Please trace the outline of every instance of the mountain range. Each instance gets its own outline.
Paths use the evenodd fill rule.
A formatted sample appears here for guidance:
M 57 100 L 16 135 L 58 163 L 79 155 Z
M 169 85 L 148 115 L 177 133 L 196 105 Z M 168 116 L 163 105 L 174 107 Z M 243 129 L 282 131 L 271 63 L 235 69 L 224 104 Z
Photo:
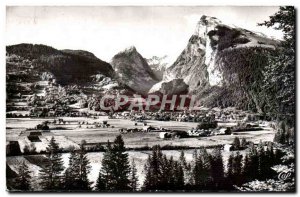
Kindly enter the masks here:
M 165 61 L 166 57 L 152 57 L 147 59 L 142 56 L 134 46 L 126 49 L 120 52 L 113 57 L 110 63 L 101 60 L 91 53 L 86 51 L 78 50 L 58 50 L 48 46 L 43 45 L 23 44 L 8 46 L 6 47 L 7 55 L 7 69 L 12 80 L 14 74 L 15 64 L 11 61 L 12 57 L 19 57 L 23 61 L 30 61 L 35 70 L 40 73 L 47 72 L 51 73 L 60 85 L 64 86 L 71 85 L 98 87 L 99 89 L 125 89 L 132 92 L 145 95 L 149 93 L 176 94 L 186 93 L 197 95 L 198 99 L 199 105 L 210 106 L 237 106 L 243 99 L 247 99 L 255 104 L 258 102 L 255 93 L 250 84 L 241 84 L 242 77 L 250 78 L 254 81 L 263 71 L 263 63 L 267 62 L 267 57 L 280 45 L 280 41 L 269 38 L 265 35 L 234 26 L 225 24 L 215 17 L 202 16 L 197 24 L 194 32 L 189 39 L 186 46 L 178 57 L 174 63 L 170 64 Z M 8 83 L 15 83 L 14 81 L 8 80 Z

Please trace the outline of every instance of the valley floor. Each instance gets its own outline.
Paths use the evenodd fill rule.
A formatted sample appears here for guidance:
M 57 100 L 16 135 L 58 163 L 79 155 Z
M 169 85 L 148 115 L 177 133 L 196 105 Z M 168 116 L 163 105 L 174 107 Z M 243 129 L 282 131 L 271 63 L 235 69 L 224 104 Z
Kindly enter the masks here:
M 88 143 L 104 143 L 108 141 L 113 141 L 116 136 L 120 134 L 119 128 L 144 128 L 143 124 L 139 122 L 136 127 L 133 120 L 121 119 L 110 119 L 106 116 L 101 116 L 97 119 L 80 117 L 60 117 L 68 123 L 59 125 L 50 124 L 50 132 L 43 132 L 40 137 L 40 142 L 33 142 L 29 141 L 28 136 L 32 131 L 25 129 L 32 128 L 46 120 L 53 121 L 53 118 L 6 118 L 6 130 L 7 144 L 10 141 L 18 141 L 22 151 L 26 145 L 34 144 L 37 152 L 46 150 L 49 141 L 53 135 L 62 149 L 67 149 L 71 146 L 78 147 L 83 139 Z M 207 147 L 218 145 L 231 144 L 235 137 L 244 138 L 248 141 L 256 143 L 260 141 L 272 141 L 274 137 L 275 132 L 272 128 L 267 126 L 260 131 L 251 131 L 234 133 L 231 135 L 223 135 L 204 137 L 194 137 L 175 139 L 163 139 L 159 138 L 159 132 L 142 132 L 122 134 L 126 148 L 141 148 L 146 146 L 151 147 L 154 145 L 166 146 L 170 147 L 181 146 L 185 147 L 184 151 L 187 161 L 191 161 L 194 149 L 202 146 Z M 7 156 L 7 165 L 17 173 L 17 168 L 21 161 L 25 161 L 32 173 L 33 180 L 32 182 L 36 189 L 39 189 L 38 178 L 39 169 L 43 166 L 42 153 L 37 155 Z M 131 161 L 132 157 L 136 162 L 140 185 L 142 185 L 144 179 L 145 173 L 143 172 L 145 163 L 151 151 L 132 150 L 128 152 Z M 197 123 L 187 122 L 165 121 L 159 121 L 149 120 L 146 125 L 186 131 L 197 126 Z M 89 152 L 88 157 L 92 167 L 89 179 L 95 183 L 101 167 L 101 161 L 103 157 L 103 152 Z M 163 153 L 170 157 L 172 155 L 176 161 L 179 157 L 181 149 L 177 148 L 179 150 L 164 150 Z M 113 127 L 105 128 L 92 128 L 92 123 L 97 122 L 101 123 L 106 120 Z M 63 153 L 64 165 L 66 168 L 68 165 L 68 159 L 69 153 Z M 223 150 L 222 153 L 224 162 L 226 161 L 231 152 Z M 235 121 L 230 123 L 219 123 L 218 126 L 235 125 Z M 83 125 L 78 129 L 78 122 L 89 122 L 89 125 Z M 245 154 L 246 150 L 242 150 L 241 153 Z

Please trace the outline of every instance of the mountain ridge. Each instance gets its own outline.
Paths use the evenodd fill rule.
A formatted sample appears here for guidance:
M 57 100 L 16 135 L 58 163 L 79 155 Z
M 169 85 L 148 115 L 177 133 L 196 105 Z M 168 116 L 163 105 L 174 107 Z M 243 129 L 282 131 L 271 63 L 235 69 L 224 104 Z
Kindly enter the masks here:
M 158 92 L 170 94 L 176 94 L 181 92 L 185 92 L 197 95 L 201 105 L 207 105 L 211 106 L 216 105 L 236 105 L 236 103 L 244 103 L 245 99 L 258 105 L 259 101 L 251 86 L 251 83 L 245 83 L 243 88 L 238 86 L 243 77 L 250 78 L 252 80 L 261 80 L 251 74 L 254 73 L 260 76 L 263 69 L 268 63 L 267 57 L 280 45 L 280 41 L 269 38 L 262 34 L 231 25 L 225 24 L 215 17 L 203 16 L 198 21 L 194 32 L 189 39 L 186 46 L 173 64 L 167 65 L 163 61 L 164 57 L 160 58 L 155 56 L 146 60 L 133 45 L 117 53 L 109 64 L 97 58 L 94 54 L 87 51 L 66 49 L 60 50 L 43 45 L 23 44 L 7 46 L 7 54 L 13 54 L 20 55 L 32 61 L 36 68 L 51 72 L 57 79 L 58 83 L 62 85 L 68 84 L 95 83 L 98 89 L 104 86 L 108 88 L 124 87 L 133 92 L 141 94 L 145 94 Z M 219 101 L 226 95 L 225 101 Z M 251 73 L 246 76 L 245 71 Z M 235 71 L 230 68 L 235 66 Z M 241 98 L 244 101 L 236 101 Z M 265 65 L 260 65 L 262 61 Z
M 116 78 L 117 78 L 119 82 L 125 85 L 139 93 L 147 94 L 150 89 L 155 83 L 159 82 L 155 75 L 148 64 L 145 58 L 139 53 L 135 47 L 130 47 L 116 54 L 112 59 L 111 64 L 116 74 Z
M 50 72 L 57 76 L 57 80 L 61 85 L 65 85 L 71 83 L 79 83 L 77 82 L 88 83 L 89 76 L 100 73 L 106 75 L 104 76 L 112 77 L 114 76 L 114 72 L 110 64 L 97 58 L 95 55 L 89 52 L 81 50 L 58 50 L 52 47 L 46 45 L 36 44 L 32 44 L 22 43 L 22 44 L 6 46 L 6 50 L 7 54 L 14 54 L 29 60 L 33 62 L 35 68 Z

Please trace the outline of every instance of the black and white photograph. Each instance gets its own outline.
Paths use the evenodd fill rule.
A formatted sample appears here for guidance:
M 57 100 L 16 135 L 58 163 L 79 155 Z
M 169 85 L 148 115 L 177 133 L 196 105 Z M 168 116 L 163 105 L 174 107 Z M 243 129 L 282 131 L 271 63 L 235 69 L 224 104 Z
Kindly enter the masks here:
M 6 103 L 5 115 L 6 161 L 6 192 L 11 193 L 42 192 L 133 193 L 236 193 L 271 192 L 296 193 L 296 130 L 296 9 L 293 5 L 271 6 L 85 6 L 18 6 L 10 5 L 6 7 L 5 32 L 5 69 Z

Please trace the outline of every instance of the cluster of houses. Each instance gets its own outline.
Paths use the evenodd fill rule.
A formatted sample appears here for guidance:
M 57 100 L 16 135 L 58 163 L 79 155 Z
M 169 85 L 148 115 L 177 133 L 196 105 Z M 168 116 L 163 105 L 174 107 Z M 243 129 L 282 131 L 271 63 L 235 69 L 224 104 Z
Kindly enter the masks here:
M 119 132 L 123 134 L 129 133 L 142 132 L 163 132 L 167 131 L 167 129 L 160 127 L 148 126 L 147 125 L 141 128 L 134 127 L 132 128 L 121 128 L 120 127 Z
M 208 122 L 216 120 L 219 122 L 240 122 L 248 120 L 258 120 L 261 118 L 259 114 L 254 114 L 245 112 L 241 110 L 237 110 L 231 107 L 232 108 L 227 108 L 223 109 L 215 108 L 210 109 L 208 108 L 199 108 L 199 110 L 195 110 L 191 111 L 187 110 L 183 111 L 159 111 L 155 112 L 145 111 L 130 111 L 116 112 L 110 116 L 111 118 L 122 119 L 130 119 L 134 121 L 152 120 L 167 121 L 190 122 Z

